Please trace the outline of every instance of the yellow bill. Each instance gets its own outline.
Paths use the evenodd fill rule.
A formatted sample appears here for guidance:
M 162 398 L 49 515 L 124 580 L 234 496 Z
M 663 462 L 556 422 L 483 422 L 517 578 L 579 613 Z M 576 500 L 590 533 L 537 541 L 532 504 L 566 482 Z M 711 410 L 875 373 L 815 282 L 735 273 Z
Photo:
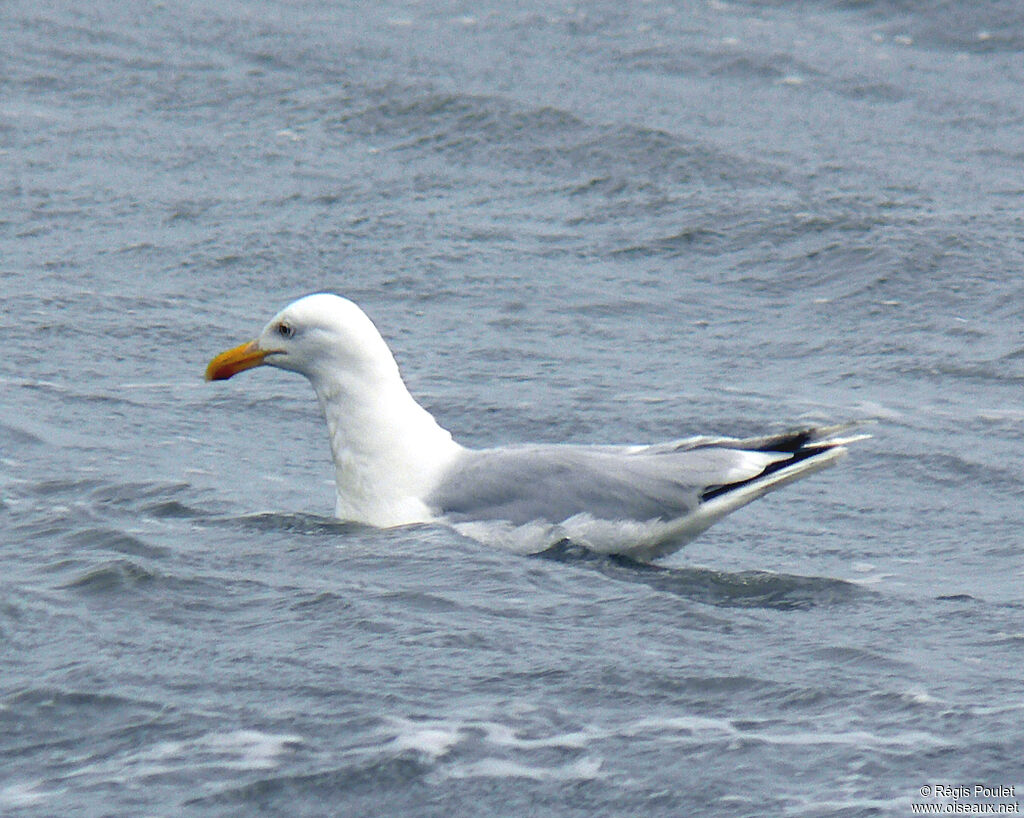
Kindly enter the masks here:
M 206 370 L 205 377 L 207 381 L 227 379 L 240 372 L 263 364 L 267 352 L 258 348 L 256 341 L 252 341 L 221 353 L 211 360 Z

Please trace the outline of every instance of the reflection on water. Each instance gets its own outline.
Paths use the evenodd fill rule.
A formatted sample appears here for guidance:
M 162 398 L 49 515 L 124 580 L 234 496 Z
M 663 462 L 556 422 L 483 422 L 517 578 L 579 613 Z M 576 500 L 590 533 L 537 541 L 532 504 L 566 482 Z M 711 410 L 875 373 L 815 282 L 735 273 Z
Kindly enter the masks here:
M 639 583 L 692 600 L 718 606 L 784 609 L 802 609 L 848 602 L 872 593 L 860 586 L 840 579 L 775 573 L 760 571 L 724 572 L 706 568 L 672 567 L 640 562 L 624 556 L 599 554 L 566 540 L 537 555 L 541 558 L 589 567 L 614 580 Z

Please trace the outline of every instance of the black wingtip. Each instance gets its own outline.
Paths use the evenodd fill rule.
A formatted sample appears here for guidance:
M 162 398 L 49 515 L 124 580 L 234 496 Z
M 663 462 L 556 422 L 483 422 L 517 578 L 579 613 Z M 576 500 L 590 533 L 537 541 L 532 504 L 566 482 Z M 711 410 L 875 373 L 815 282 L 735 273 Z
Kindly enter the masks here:
M 770 463 L 758 474 L 753 477 L 732 483 L 708 487 L 700 494 L 700 500 L 704 502 L 764 479 L 775 473 L 843 446 L 844 441 L 839 440 L 831 443 L 827 440 L 818 440 L 813 436 L 814 430 L 795 434 L 778 445 L 754 450 L 768 453 L 789 454 L 789 457 Z

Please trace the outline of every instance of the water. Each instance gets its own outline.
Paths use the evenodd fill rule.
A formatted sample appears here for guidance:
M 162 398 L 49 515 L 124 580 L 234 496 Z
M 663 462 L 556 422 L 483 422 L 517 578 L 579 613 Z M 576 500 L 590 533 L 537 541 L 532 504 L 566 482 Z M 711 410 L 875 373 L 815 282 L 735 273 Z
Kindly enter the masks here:
M 0 360 L 0 599 L 0 813 L 19 816 L 420 815 L 908 815 L 934 784 L 1021 786 L 1024 613 L 1021 602 L 1022 176 L 1024 15 L 1017 4 L 840 3 L 542 4 L 98 3 L 7 3 L 0 9 L 3 350 Z M 840 465 L 737 513 L 658 567 L 596 557 L 571 546 L 538 558 L 495 551 L 434 527 L 379 531 L 332 522 L 332 471 L 317 406 L 302 379 L 263 369 L 219 385 L 200 380 L 207 359 L 250 336 L 284 303 L 317 289 L 337 290 L 362 304 L 392 344 L 414 393 L 464 442 L 642 442 L 704 432 L 751 434 L 797 423 L 877 417 L 874 435 Z

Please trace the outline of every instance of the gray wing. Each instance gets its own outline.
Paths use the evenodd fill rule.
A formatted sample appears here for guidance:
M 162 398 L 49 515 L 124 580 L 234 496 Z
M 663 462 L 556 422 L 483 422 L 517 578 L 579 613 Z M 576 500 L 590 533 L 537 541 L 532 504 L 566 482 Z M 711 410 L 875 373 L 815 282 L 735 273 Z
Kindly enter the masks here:
M 427 502 L 454 523 L 475 520 L 506 520 L 518 526 L 536 520 L 557 523 L 583 512 L 604 520 L 670 520 L 694 511 L 709 486 L 722 484 L 735 472 L 740 453 L 717 447 L 657 453 L 570 446 L 537 446 L 468 451 L 461 456 Z
M 519 526 L 533 521 L 562 522 L 577 514 L 585 513 L 602 520 L 673 520 L 691 513 L 703 502 L 848 441 L 834 438 L 850 426 L 798 430 L 774 436 L 746 439 L 702 437 L 648 446 L 627 447 L 556 445 L 519 446 L 463 451 L 426 501 L 437 513 L 454 522 L 501 519 Z

